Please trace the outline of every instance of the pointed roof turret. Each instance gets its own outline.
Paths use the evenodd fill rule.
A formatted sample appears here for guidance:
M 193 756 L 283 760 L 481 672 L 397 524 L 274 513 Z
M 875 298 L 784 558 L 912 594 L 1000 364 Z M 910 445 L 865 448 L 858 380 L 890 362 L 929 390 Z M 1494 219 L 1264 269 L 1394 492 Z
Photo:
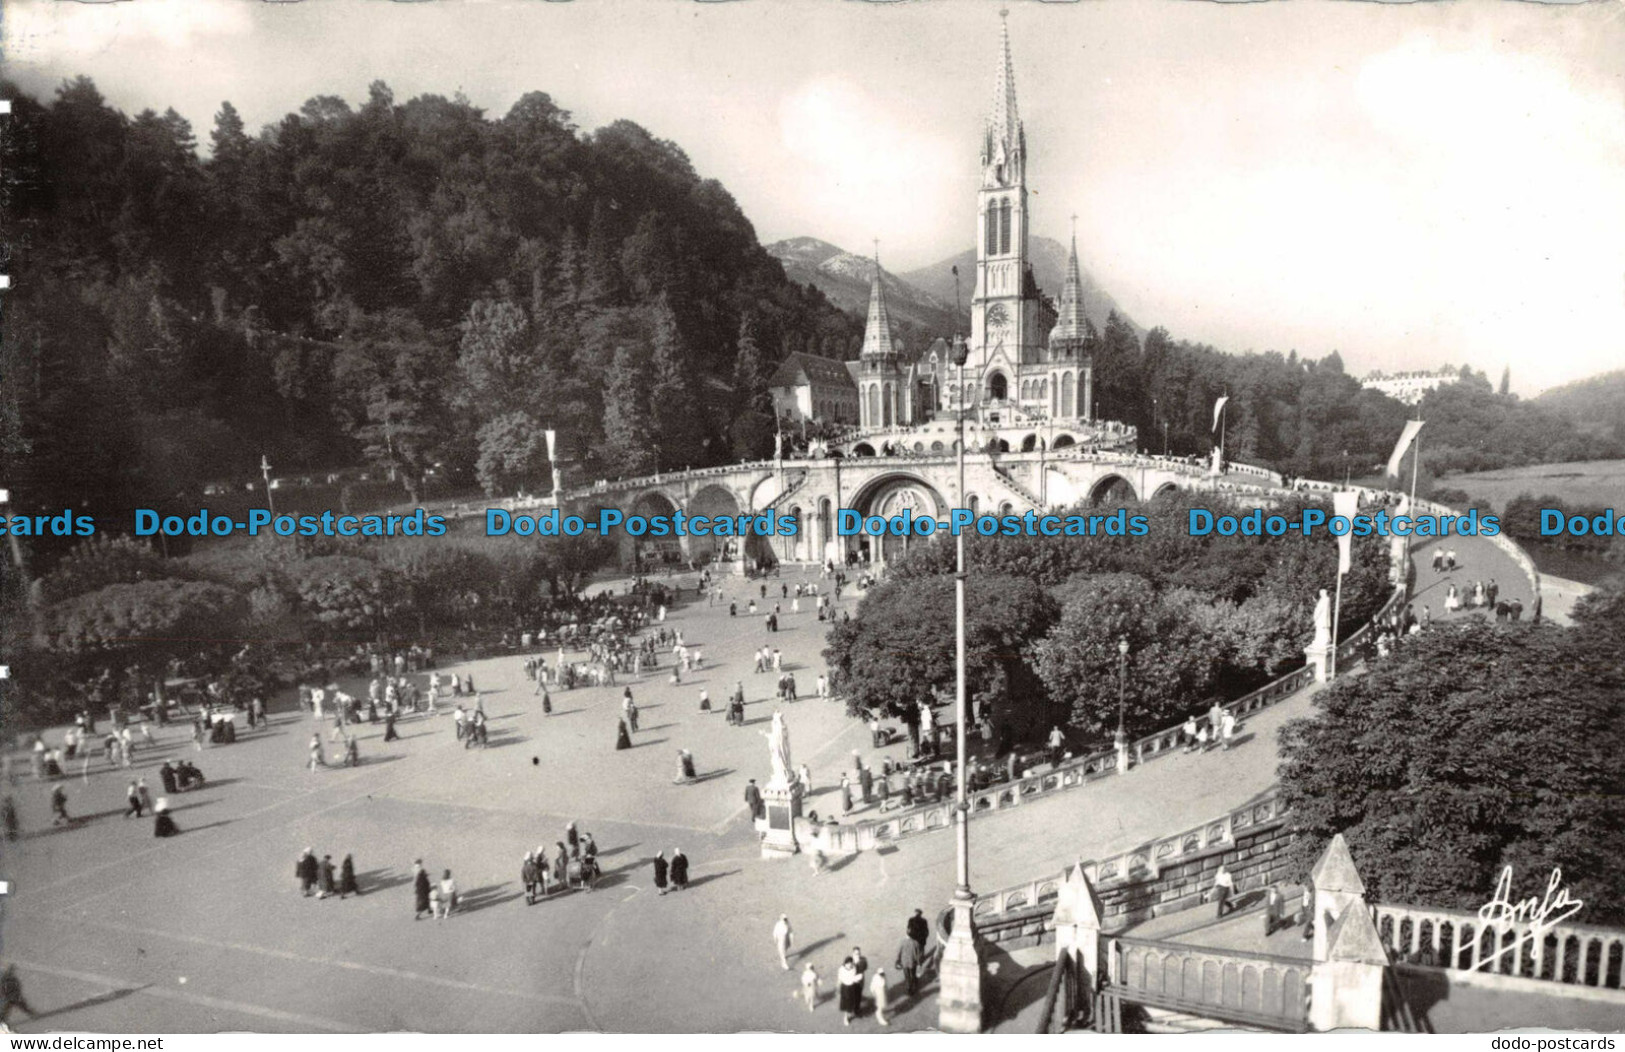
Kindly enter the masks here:
M 863 359 L 878 358 L 896 358 L 897 352 L 888 312 L 883 284 L 883 272 L 879 263 L 877 251 L 875 258 L 874 272 L 868 316 L 861 355 Z
M 1083 300 L 1081 275 L 1076 244 L 1076 233 L 1074 224 L 1066 277 L 1059 301 L 1057 323 L 1050 333 L 1051 347 L 1068 340 L 1084 340 L 1088 334 Z

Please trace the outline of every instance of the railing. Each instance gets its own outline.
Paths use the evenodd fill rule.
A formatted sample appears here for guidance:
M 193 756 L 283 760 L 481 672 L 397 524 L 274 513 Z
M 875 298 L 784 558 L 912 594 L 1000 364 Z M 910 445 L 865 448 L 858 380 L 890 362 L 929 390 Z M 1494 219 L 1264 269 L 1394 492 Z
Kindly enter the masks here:
M 1265 954 L 1202 948 L 1158 940 L 1114 937 L 1107 940 L 1107 994 L 1135 1003 L 1185 1012 L 1217 1020 L 1289 1032 L 1308 1031 L 1307 1001 L 1310 961 Z
M 1181 833 L 1153 840 L 1148 844 L 1095 861 L 1083 863 L 1085 875 L 1096 885 L 1122 880 L 1156 879 L 1162 870 L 1219 848 L 1234 847 L 1238 836 L 1283 818 L 1287 813 L 1286 805 L 1274 789 L 1264 797 Z M 993 921 L 1055 901 L 1070 868 L 996 891 L 979 894 L 973 913 L 979 920 Z
M 796 492 L 804 486 L 810 476 L 810 471 L 802 469 L 794 481 L 769 501 L 760 509 L 754 509 L 763 512 L 777 508 L 781 502 Z
M 1581 986 L 1620 990 L 1625 963 L 1625 931 L 1580 924 L 1559 924 L 1538 928 L 1530 921 L 1485 921 L 1472 911 L 1384 904 L 1372 908 L 1379 935 L 1396 960 L 1420 966 L 1514 976 Z
M 1028 502 L 1033 509 L 1043 510 L 1044 504 L 1036 495 L 1031 493 L 1027 488 L 1015 479 L 1013 475 L 995 460 L 990 463 L 996 475 L 1014 492 Z

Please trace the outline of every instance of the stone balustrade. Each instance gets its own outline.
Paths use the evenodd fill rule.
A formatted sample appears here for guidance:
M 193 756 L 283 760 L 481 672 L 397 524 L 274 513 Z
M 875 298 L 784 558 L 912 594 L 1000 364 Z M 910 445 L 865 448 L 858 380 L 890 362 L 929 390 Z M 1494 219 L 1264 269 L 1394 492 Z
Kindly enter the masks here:
M 1580 924 L 1561 923 L 1540 929 L 1530 921 L 1485 921 L 1474 911 L 1430 908 L 1396 904 L 1377 904 L 1371 907 L 1381 940 L 1395 959 L 1415 965 L 1510 976 L 1618 990 L 1625 972 L 1625 931 Z

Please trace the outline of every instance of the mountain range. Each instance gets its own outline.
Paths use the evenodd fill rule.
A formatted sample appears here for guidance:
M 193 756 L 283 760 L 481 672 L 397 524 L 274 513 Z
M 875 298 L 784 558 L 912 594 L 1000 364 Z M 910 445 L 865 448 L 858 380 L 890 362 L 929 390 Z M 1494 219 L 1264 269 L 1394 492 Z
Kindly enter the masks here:
M 884 270 L 883 282 L 891 315 L 910 347 L 923 346 L 921 341 L 968 328 L 969 304 L 974 285 L 976 250 L 972 247 L 931 265 L 899 274 Z M 861 317 L 866 315 L 875 263 L 871 257 L 854 254 L 814 237 L 796 237 L 765 245 L 767 252 L 779 260 L 791 282 L 813 285 L 837 307 Z M 1047 295 L 1058 297 L 1064 282 L 1069 249 L 1060 242 L 1046 237 L 1033 237 L 1028 244 L 1036 281 Z M 1102 329 L 1111 310 L 1127 316 L 1086 268 L 1080 268 L 1086 316 Z M 955 266 L 959 271 L 958 308 L 956 313 Z

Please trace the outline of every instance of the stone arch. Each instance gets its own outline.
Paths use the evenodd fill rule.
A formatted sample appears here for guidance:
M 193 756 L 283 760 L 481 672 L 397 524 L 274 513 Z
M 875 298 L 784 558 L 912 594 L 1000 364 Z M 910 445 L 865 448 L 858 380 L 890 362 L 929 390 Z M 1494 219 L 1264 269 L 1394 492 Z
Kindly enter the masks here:
M 988 379 L 988 393 L 990 400 L 997 401 L 1007 400 L 1009 396 L 1009 380 L 1002 371 L 995 371 Z
M 634 537 L 623 529 L 619 531 L 618 550 L 623 563 L 639 569 L 682 562 L 682 541 L 675 537 Z M 635 515 L 646 517 L 664 516 L 670 519 L 678 509 L 676 504 L 668 494 L 661 490 L 648 490 L 639 494 L 625 507 L 624 512 L 628 517 Z
M 940 520 L 946 517 L 949 505 L 940 492 L 924 478 L 908 472 L 889 471 L 872 478 L 859 487 L 846 506 L 854 510 L 862 517 L 873 515 L 889 517 L 901 514 L 905 508 L 910 509 L 915 517 L 928 516 Z M 929 543 L 930 537 L 896 537 L 888 535 L 883 537 L 853 536 L 842 540 L 850 550 L 861 552 L 868 551 L 871 563 L 879 564 L 897 558 L 914 545 Z
M 1156 487 L 1151 495 L 1151 499 L 1154 500 L 1165 495 L 1178 492 L 1180 488 L 1176 482 L 1172 481 L 1167 481 Z
M 984 447 L 987 452 L 1009 452 L 1009 444 L 1007 440 L 999 437 L 990 437 Z
M 874 448 L 869 442 L 859 442 L 852 449 L 852 455 L 858 457 L 873 457 L 877 454 Z
M 1022 452 L 1031 452 L 1036 449 L 1039 441 L 1038 437 L 1034 432 L 1023 437 L 1020 448 Z
M 742 546 L 747 558 L 772 560 L 772 554 L 765 538 L 724 536 L 696 536 L 691 534 L 688 540 L 688 554 L 698 565 L 717 559 L 738 558 Z M 689 498 L 685 513 L 691 517 L 697 515 L 734 517 L 743 513 L 737 497 L 732 491 L 717 483 L 711 483 L 702 487 Z
M 1051 446 L 1052 450 L 1057 450 L 1074 446 L 1076 443 L 1076 438 L 1070 434 L 1062 434 L 1055 437 Z
M 809 562 L 811 557 L 810 516 L 806 515 L 800 504 L 792 504 L 783 514 L 796 524 L 796 535 L 782 538 L 785 562 Z
M 1089 504 L 1094 505 L 1131 502 L 1138 499 L 1131 483 L 1120 475 L 1113 473 L 1100 478 L 1089 490 Z
M 1009 501 L 1005 501 L 1000 503 L 998 515 L 1005 516 L 1013 514 L 1015 510 L 1013 503 Z

